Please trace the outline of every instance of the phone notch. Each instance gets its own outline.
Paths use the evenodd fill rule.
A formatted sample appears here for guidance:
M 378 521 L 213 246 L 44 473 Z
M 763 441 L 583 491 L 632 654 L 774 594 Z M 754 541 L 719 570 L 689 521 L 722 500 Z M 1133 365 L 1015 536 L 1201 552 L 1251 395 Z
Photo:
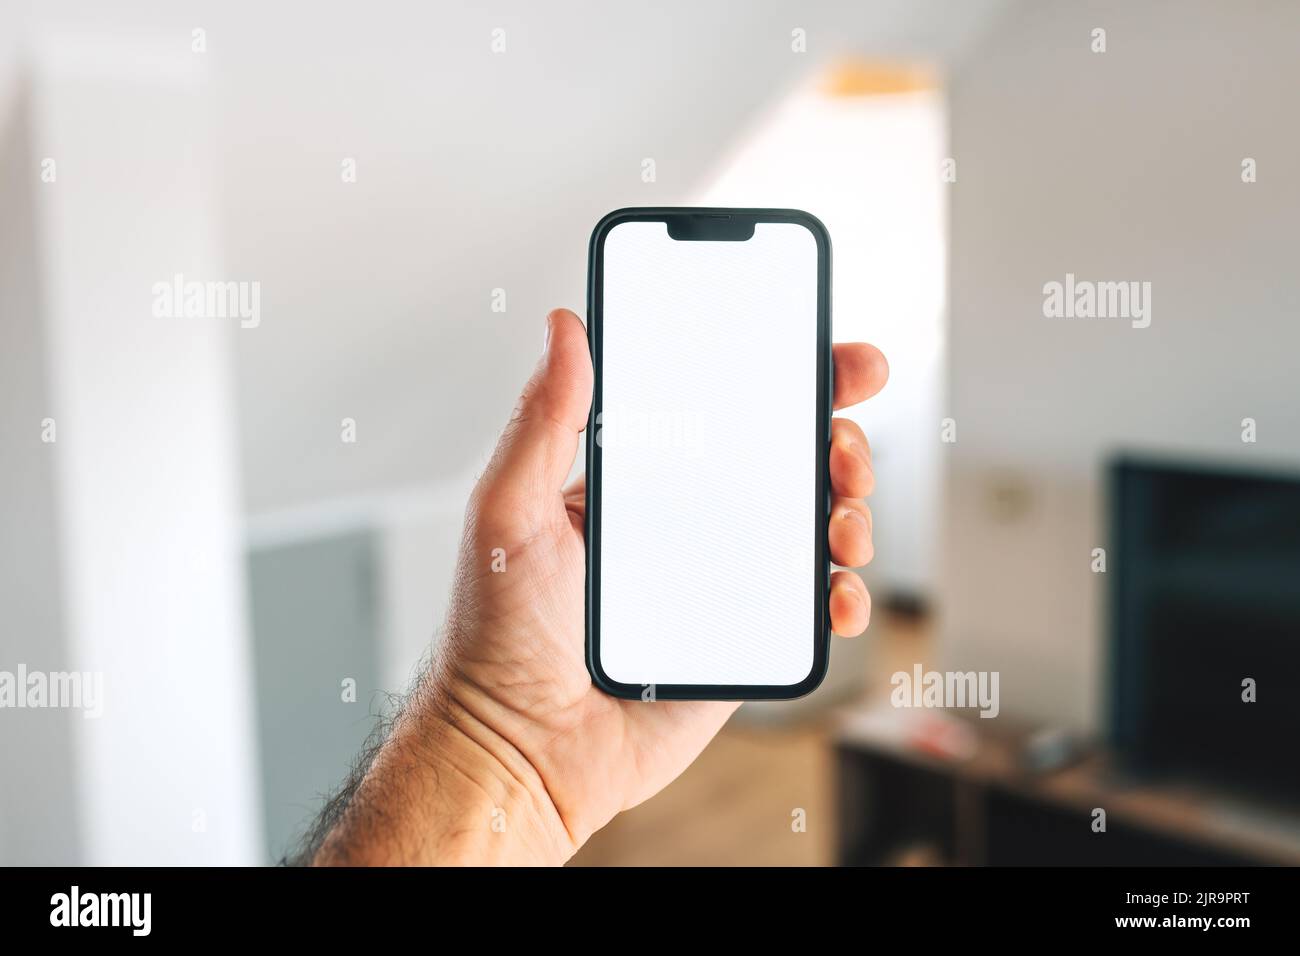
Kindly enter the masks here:
M 670 238 L 679 241 L 746 241 L 752 238 L 755 228 L 755 219 L 751 216 L 732 214 L 702 213 L 672 214 L 665 219 Z

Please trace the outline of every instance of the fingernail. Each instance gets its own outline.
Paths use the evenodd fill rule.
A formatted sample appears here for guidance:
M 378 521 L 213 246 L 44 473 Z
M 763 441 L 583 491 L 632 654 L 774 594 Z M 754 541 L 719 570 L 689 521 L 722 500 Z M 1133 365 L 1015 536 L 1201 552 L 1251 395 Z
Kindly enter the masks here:
M 845 509 L 844 517 L 857 523 L 869 531 L 870 527 L 864 514 L 856 509 L 851 507 Z
M 546 317 L 546 323 L 544 340 L 543 355 L 549 350 L 549 343 L 551 339 L 552 327 L 552 317 L 549 313 Z

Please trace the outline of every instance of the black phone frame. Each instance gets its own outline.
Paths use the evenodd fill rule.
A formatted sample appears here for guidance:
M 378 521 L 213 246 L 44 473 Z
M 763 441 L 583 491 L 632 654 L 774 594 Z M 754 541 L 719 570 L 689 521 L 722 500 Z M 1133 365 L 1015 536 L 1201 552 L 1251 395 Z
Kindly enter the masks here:
M 602 218 L 593 231 L 589 246 L 587 328 L 594 373 L 592 401 L 586 433 L 586 506 L 585 515 L 586 571 L 585 606 L 587 668 L 596 687 L 613 697 L 632 700 L 791 700 L 808 694 L 821 684 L 828 670 L 830 629 L 828 604 L 831 568 L 828 540 L 828 525 L 831 503 L 829 460 L 834 384 L 831 308 L 831 241 L 824 224 L 807 212 L 791 209 L 672 207 L 635 207 L 615 210 Z M 601 446 L 597 443 L 597 418 L 602 408 L 603 257 L 605 240 L 612 229 L 625 222 L 664 221 L 673 238 L 685 241 L 746 241 L 757 223 L 795 223 L 810 230 L 817 244 L 817 312 L 816 431 L 816 497 L 814 513 L 815 543 L 814 660 L 808 676 L 792 685 L 631 684 L 615 681 L 604 672 L 600 662 Z

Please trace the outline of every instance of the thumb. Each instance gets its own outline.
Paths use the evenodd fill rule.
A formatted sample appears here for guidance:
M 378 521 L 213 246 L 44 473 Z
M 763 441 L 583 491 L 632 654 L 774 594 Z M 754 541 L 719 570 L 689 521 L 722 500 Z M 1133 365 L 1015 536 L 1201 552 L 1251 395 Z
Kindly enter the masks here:
M 562 489 L 574 461 L 579 433 L 586 427 L 592 396 L 592 366 L 585 328 L 575 312 L 560 308 L 548 313 L 545 351 L 526 385 L 478 487 L 481 495 L 497 506 L 534 517 L 562 495 Z

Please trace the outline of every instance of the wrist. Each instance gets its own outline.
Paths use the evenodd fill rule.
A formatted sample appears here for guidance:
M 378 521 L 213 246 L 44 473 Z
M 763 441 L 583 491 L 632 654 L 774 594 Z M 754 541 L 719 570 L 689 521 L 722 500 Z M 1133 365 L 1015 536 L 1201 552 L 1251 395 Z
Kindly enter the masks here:
M 574 846 L 540 778 L 527 762 L 488 728 L 448 701 L 435 702 L 430 694 L 423 694 L 397 723 L 365 777 L 345 815 L 318 854 L 318 862 L 363 865 L 560 865 L 572 855 Z
M 410 721 L 415 761 L 423 760 L 430 780 L 436 785 L 438 810 L 447 822 L 445 863 L 460 865 L 561 865 L 575 852 L 563 823 L 539 775 L 525 759 L 490 730 L 463 713 L 447 714 L 439 707 L 432 746 L 428 746 L 426 720 Z

